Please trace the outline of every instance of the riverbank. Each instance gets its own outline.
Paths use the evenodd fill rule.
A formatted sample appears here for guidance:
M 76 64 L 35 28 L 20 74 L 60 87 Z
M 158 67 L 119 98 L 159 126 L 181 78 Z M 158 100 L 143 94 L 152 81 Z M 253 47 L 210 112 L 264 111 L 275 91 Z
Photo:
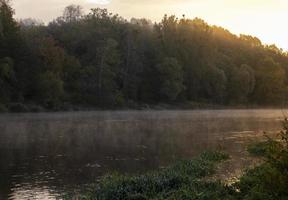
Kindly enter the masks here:
M 179 162 L 170 167 L 153 172 L 147 173 L 142 175 L 134 176 L 115 174 L 108 175 L 101 179 L 97 184 L 89 186 L 81 195 L 77 196 L 77 199 L 90 200 L 94 199 L 101 200 L 144 200 L 153 199 L 162 200 L 166 199 L 173 200 L 179 199 L 204 200 L 278 200 L 287 198 L 285 190 L 287 183 L 287 174 L 282 175 L 279 169 L 275 169 L 269 162 L 260 162 L 252 168 L 246 171 L 243 170 L 243 175 L 239 177 L 232 182 L 226 182 L 219 179 L 214 179 L 217 174 L 217 167 L 230 159 L 227 154 L 219 152 L 206 152 L 192 160 Z M 255 145 L 250 153 L 255 156 L 264 156 L 263 152 L 270 147 L 259 144 Z M 274 182 L 277 186 L 271 186 L 271 190 L 267 190 L 269 181 Z M 65 199 L 72 199 L 68 195 Z M 262 152 L 260 155 L 258 149 Z M 282 182 L 276 183 L 277 180 Z M 257 148 L 257 152 L 253 151 Z
M 83 195 L 79 196 L 79 199 L 89 199 L 106 200 L 110 199 L 121 200 L 129 200 L 168 199 L 173 200 L 180 199 L 203 200 L 279 200 L 288 199 L 288 194 L 287 190 L 288 184 L 288 120 L 284 120 L 284 129 L 280 134 L 279 140 L 267 137 L 266 141 L 249 145 L 247 149 L 250 154 L 257 157 L 261 157 L 262 162 L 260 162 L 252 168 L 246 171 L 236 180 L 228 184 L 222 181 L 211 179 L 217 171 L 217 167 L 222 162 L 230 158 L 227 154 L 219 152 L 206 152 L 192 160 L 179 162 L 167 168 L 137 176 L 132 176 L 115 174 L 104 177 L 95 185 L 90 187 Z
M 200 199 L 219 199 L 223 197 L 232 197 L 234 191 L 220 182 L 205 181 L 204 178 L 212 175 L 215 173 L 216 165 L 220 162 L 229 158 L 227 154 L 216 152 L 205 152 L 193 160 L 185 161 L 181 161 L 170 167 L 158 171 L 152 172 L 137 176 L 132 176 L 116 174 L 109 175 L 105 177 L 97 184 L 89 188 L 87 192 L 79 197 L 81 199 L 101 199 L 105 200 L 111 199 L 115 200 L 142 199 Z
M 250 198 L 247 191 L 242 190 L 251 187 L 248 183 L 257 181 L 258 177 L 254 177 L 250 174 L 257 170 L 262 171 L 264 166 L 259 164 L 242 175 L 239 179 L 229 183 L 220 179 L 216 179 L 219 168 L 223 168 L 222 163 L 229 162 L 230 158 L 228 154 L 221 152 L 204 152 L 192 160 L 180 161 L 173 165 L 164 169 L 140 175 L 133 176 L 114 173 L 103 177 L 97 184 L 88 186 L 82 194 L 77 196 L 77 199 L 90 200 L 94 199 L 101 200 L 150 200 L 148 199 L 162 200 L 166 199 L 173 200 L 179 199 L 204 200 L 259 200 L 256 198 Z M 65 199 L 73 199 L 68 194 Z
M 198 109 L 203 110 L 216 110 L 223 109 L 221 110 L 230 109 L 284 109 L 288 107 L 285 105 L 228 105 L 214 104 L 199 102 L 183 102 L 181 103 L 175 103 L 167 104 L 163 103 L 159 104 L 148 104 L 130 103 L 125 105 L 119 106 L 102 107 L 87 105 L 74 105 L 69 103 L 60 105 L 56 107 L 45 107 L 41 105 L 31 104 L 16 103 L 12 103 L 5 105 L 0 103 L 0 113 L 32 113 L 47 112 L 80 111 L 105 111 L 109 110 L 109 111 L 113 110 L 117 111 L 128 110 L 194 110 Z

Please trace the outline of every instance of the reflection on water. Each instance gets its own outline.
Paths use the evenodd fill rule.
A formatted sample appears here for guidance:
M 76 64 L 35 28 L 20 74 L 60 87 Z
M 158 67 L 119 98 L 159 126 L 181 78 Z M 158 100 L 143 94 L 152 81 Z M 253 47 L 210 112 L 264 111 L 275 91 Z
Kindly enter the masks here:
M 12 189 L 12 193 L 9 198 L 10 199 L 23 199 L 23 198 L 31 200 L 33 199 L 42 200 L 51 200 L 57 198 L 57 193 L 53 193 L 48 187 L 38 188 L 36 187 L 32 188 L 28 187 L 26 188 L 23 186 L 24 187 Z
M 110 171 L 117 171 L 129 173 L 137 173 L 165 166 L 174 161 L 181 158 L 190 158 L 204 150 L 221 148 L 236 157 L 242 155 L 246 143 L 262 135 L 262 131 L 277 131 L 281 128 L 280 121 L 283 117 L 283 112 L 279 110 L 219 110 L 217 111 L 150 111 L 102 112 L 91 112 L 27 114 L 10 114 L 0 115 L 0 199 L 55 199 L 65 192 L 73 192 L 83 185 L 94 181 L 102 175 Z

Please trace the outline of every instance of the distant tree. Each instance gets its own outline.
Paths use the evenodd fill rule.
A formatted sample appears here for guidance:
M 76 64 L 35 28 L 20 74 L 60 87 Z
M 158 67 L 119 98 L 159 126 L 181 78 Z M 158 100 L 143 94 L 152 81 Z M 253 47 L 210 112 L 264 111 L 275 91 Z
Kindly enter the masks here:
M 76 103 L 80 103 L 83 101 L 83 97 L 81 95 L 81 86 L 80 88 L 81 80 L 81 72 L 83 69 L 83 67 L 78 59 L 73 56 L 66 55 L 64 59 L 63 68 L 62 78 L 63 82 L 63 86 L 65 93 L 65 99 L 67 102 Z
M 221 69 L 215 67 L 209 66 L 204 73 L 203 89 L 204 94 L 203 96 L 209 100 L 211 102 L 221 103 L 221 104 L 225 103 L 225 99 L 227 94 L 227 78 L 225 72 Z
M 13 17 L 14 12 L 10 5 L 9 0 L 0 0 L 0 103 L 6 107 L 10 103 L 31 103 L 40 104 L 51 109 L 59 108 L 64 102 L 97 106 L 106 108 L 125 104 L 132 105 L 140 103 L 157 104 L 163 102 L 200 101 L 221 104 L 278 104 L 284 101 L 288 84 L 288 54 L 274 45 L 263 45 L 258 38 L 247 35 L 235 35 L 220 27 L 211 26 L 199 18 L 191 19 L 165 15 L 160 23 L 153 24 L 150 20 L 132 18 L 130 22 L 116 14 L 110 13 L 107 9 L 93 8 L 86 16 L 83 12 L 81 6 L 71 5 L 65 8 L 63 15 L 52 22 L 48 26 L 33 19 L 24 19 L 17 22 Z
M 181 61 L 184 68 L 185 79 L 184 79 L 187 90 L 187 99 L 197 101 L 201 99 L 207 98 L 204 86 L 207 82 L 205 78 L 206 74 L 208 68 L 215 69 L 209 67 L 213 66 L 214 58 L 213 54 L 215 48 L 212 42 L 211 37 L 211 30 L 207 23 L 202 20 L 198 18 L 191 20 L 184 17 L 179 21 L 178 28 L 178 40 L 175 42 L 178 47 L 177 52 L 178 56 L 178 60 Z
M 32 78 L 34 82 L 33 88 L 33 95 L 36 101 L 44 106 L 48 108 L 55 108 L 59 106 L 64 96 L 63 73 L 63 69 L 65 64 L 65 60 L 66 54 L 64 50 L 60 47 L 59 47 L 54 39 L 50 37 L 42 37 L 34 39 L 34 44 L 37 49 L 35 57 L 38 61 L 39 66 L 34 69 L 34 75 Z
M 248 43 L 249 45 L 257 47 L 261 47 L 262 46 L 262 42 L 256 37 L 255 37 L 248 35 L 240 34 L 240 40 L 241 40 Z
M 137 26 L 128 26 L 127 29 L 124 39 L 123 43 L 123 47 L 124 61 L 123 66 L 121 70 L 121 77 L 123 84 L 122 90 L 126 98 L 132 100 L 137 100 L 138 93 L 141 80 L 140 74 L 143 70 L 144 65 L 142 60 L 144 52 L 144 48 L 141 43 L 141 40 L 143 36 L 141 33 L 142 29 L 138 23 Z
M 156 66 L 157 72 L 158 72 L 159 82 L 159 91 L 163 98 L 163 100 L 172 101 L 176 100 L 177 96 L 184 90 L 183 79 L 183 71 L 182 67 L 175 58 L 170 58 L 166 57 L 168 58 L 164 58 L 162 62 Z
M 36 19 L 30 18 L 26 18 L 24 19 L 20 19 L 19 23 L 21 27 L 27 27 L 40 26 L 44 26 L 44 23 L 41 21 Z
M 151 27 L 153 27 L 153 22 L 151 20 L 143 18 L 139 19 L 135 18 L 131 18 L 130 23 L 134 25 L 137 25 L 148 28 Z
M 228 95 L 229 101 L 230 103 L 235 104 L 246 104 L 249 100 L 250 97 L 254 90 L 255 86 L 255 73 L 253 69 L 249 66 L 244 64 L 239 68 L 231 68 L 229 74 L 228 91 L 229 97 Z
M 256 81 L 255 90 L 253 95 L 254 97 L 254 101 L 259 104 L 277 104 L 281 103 L 283 104 L 285 100 L 285 95 L 287 91 L 287 87 L 285 84 L 286 78 L 287 76 L 285 71 L 281 66 L 279 63 L 275 62 L 273 58 L 269 57 L 265 57 L 264 59 L 260 60 L 256 68 L 257 69 L 256 74 Z
M 104 42 L 102 47 L 99 49 L 100 57 L 100 61 L 98 65 L 98 95 L 101 100 L 102 98 L 102 104 L 104 99 L 108 100 L 112 97 L 113 99 L 113 92 L 117 87 L 115 83 L 115 80 L 117 76 L 117 66 L 119 63 L 119 59 L 117 50 L 118 42 L 113 39 L 109 38 L 108 40 Z
M 93 59 L 96 59 L 89 66 L 85 67 L 82 73 L 81 86 L 84 98 L 86 97 L 87 102 L 91 104 L 106 105 L 112 105 L 116 104 L 115 99 L 119 92 L 119 88 L 117 87 L 116 80 L 119 73 L 118 68 L 119 62 L 119 57 L 118 53 L 117 48 L 118 43 L 113 39 L 110 38 L 105 41 L 103 41 L 99 44 L 95 50 Z
M 40 75 L 39 76 L 39 82 L 37 87 L 39 88 L 38 93 L 41 100 L 42 106 L 43 104 L 46 108 L 53 109 L 57 108 L 61 103 L 62 99 L 64 95 L 63 82 L 59 76 L 50 71 L 47 71 Z
M 109 13 L 107 9 L 95 8 L 94 8 L 90 10 L 90 12 L 87 17 L 91 19 L 110 19 L 110 18 L 112 15 L 112 13 Z
M 8 0 L 0 0 L 0 57 L 6 56 L 13 57 L 16 46 L 19 41 L 19 28 L 16 22 L 13 18 L 14 11 L 13 10 L 10 6 L 10 1 Z
M 8 80 L 12 77 L 14 72 L 13 67 L 13 60 L 7 57 L 6 58 L 2 58 L 0 61 L 0 76 L 2 80 L 4 79 Z
M 11 90 L 13 90 L 14 81 L 15 77 L 15 74 L 13 66 L 14 64 L 12 59 L 8 57 L 0 59 L 0 86 L 1 84 L 0 91 L 0 103 L 6 103 L 10 101 Z
M 20 93 L 17 86 L 17 75 L 16 73 L 19 68 L 19 62 L 23 54 L 21 50 L 22 46 L 20 34 L 20 30 L 17 23 L 13 18 L 14 12 L 10 5 L 10 0 L 0 0 L 0 80 L 1 84 L 0 89 L 0 101 L 4 99 L 6 104 L 13 96 L 16 101 Z
M 62 21 L 68 23 L 79 21 L 83 16 L 83 9 L 80 5 L 76 5 L 72 4 L 68 6 L 64 9 L 62 16 L 56 19 L 57 23 L 61 23 Z

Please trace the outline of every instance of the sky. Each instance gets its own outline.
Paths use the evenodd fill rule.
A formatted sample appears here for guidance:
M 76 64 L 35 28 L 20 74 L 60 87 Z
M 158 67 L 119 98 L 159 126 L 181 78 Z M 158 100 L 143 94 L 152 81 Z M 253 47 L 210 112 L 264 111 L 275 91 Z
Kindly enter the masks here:
M 242 33 L 255 36 L 262 40 L 264 44 L 275 44 L 288 52 L 288 26 L 286 22 L 288 18 L 288 0 L 12 0 L 12 5 L 15 10 L 17 19 L 29 17 L 40 20 L 46 23 L 61 15 L 62 11 L 67 5 L 74 4 L 81 5 L 86 12 L 95 7 L 107 8 L 111 12 L 120 14 L 123 18 L 130 19 L 131 17 L 142 18 L 147 18 L 153 21 L 160 21 L 164 14 L 173 14 L 179 17 L 185 14 L 186 18 L 190 18 L 199 17 L 205 20 L 208 24 L 221 26 L 229 30 L 233 33 L 238 34 Z

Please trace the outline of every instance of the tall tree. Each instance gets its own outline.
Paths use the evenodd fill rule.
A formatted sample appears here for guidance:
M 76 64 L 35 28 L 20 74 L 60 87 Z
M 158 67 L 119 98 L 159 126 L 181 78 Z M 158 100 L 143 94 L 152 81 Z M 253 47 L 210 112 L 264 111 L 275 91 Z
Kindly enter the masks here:
M 0 75 L 1 88 L 0 97 L 0 102 L 4 102 L 6 103 L 11 100 L 12 96 L 17 96 L 18 91 L 16 83 L 15 68 L 17 67 L 15 62 L 18 55 L 17 55 L 20 44 L 20 35 L 19 28 L 16 22 L 13 18 L 14 11 L 10 6 L 10 0 L 0 0 Z
M 287 78 L 285 71 L 281 66 L 281 65 L 273 60 L 273 58 L 269 57 L 265 57 L 264 59 L 260 60 L 256 68 L 257 69 L 256 74 L 256 82 L 254 94 L 254 100 L 256 103 L 273 104 L 284 104 L 285 102 L 285 95 L 287 92 L 287 87 L 285 84 L 286 76 Z
M 162 96 L 162 100 L 167 101 L 175 101 L 178 96 L 184 89 L 183 80 L 183 71 L 182 67 L 175 58 L 170 58 L 166 57 L 168 58 L 164 58 L 162 62 L 156 66 L 156 69 L 158 73 L 159 81 L 159 92 Z
M 64 9 L 62 19 L 66 22 L 70 23 L 73 22 L 80 20 L 83 15 L 83 9 L 82 7 L 78 5 L 73 5 L 73 4 L 68 6 Z

